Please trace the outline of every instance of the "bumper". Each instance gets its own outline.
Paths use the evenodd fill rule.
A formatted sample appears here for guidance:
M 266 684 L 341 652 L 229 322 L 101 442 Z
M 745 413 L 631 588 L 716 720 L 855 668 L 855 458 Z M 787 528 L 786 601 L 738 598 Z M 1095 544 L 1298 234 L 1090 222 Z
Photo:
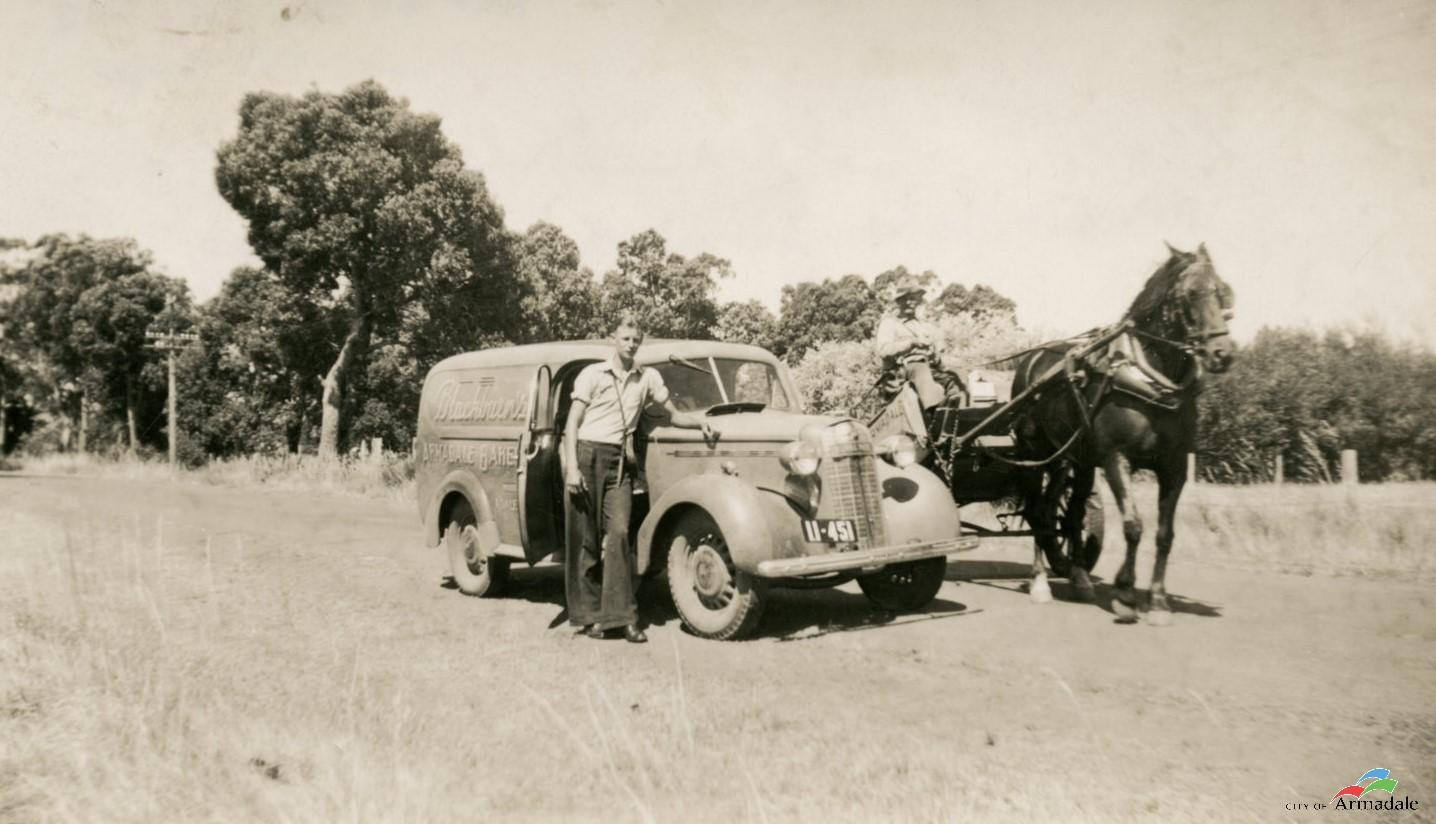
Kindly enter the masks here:
M 857 551 L 779 559 L 770 559 L 759 562 L 755 571 L 759 577 L 768 578 L 794 577 L 881 566 L 974 550 L 979 546 L 978 538 L 974 536 L 961 536 L 936 542 L 896 545 Z

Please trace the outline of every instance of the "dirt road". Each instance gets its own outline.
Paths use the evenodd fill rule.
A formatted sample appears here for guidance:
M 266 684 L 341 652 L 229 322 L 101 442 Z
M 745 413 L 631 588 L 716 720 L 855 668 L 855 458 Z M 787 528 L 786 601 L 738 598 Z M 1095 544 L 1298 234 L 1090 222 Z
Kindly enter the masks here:
M 1323 802 L 1372 767 L 1389 768 L 1404 795 L 1436 811 L 1436 616 L 1428 586 L 1399 580 L 1301 576 L 1207 564 L 1177 548 L 1168 578 L 1178 611 L 1172 627 L 1120 626 L 1103 607 L 1059 601 L 1039 607 L 1018 591 L 1026 543 L 995 541 L 949 565 L 948 582 L 925 613 L 888 618 L 874 613 L 856 588 L 777 595 L 755 641 L 722 644 L 688 636 L 666 601 L 651 604 L 647 646 L 577 638 L 562 622 L 562 583 L 555 570 L 517 570 L 509 597 L 471 600 L 446 586 L 440 550 L 423 548 L 411 505 L 199 486 L 0 475 L 0 578 L 10 579 L 0 609 L 6 707 L 31 694 L 35 711 L 0 713 L 0 736 L 15 747 L 0 762 L 0 819 L 8 780 L 11 809 L 43 811 L 53 802 L 31 769 L 60 781 L 76 752 L 56 743 L 73 720 L 57 676 L 40 659 L 85 643 L 92 659 L 116 641 L 154 668 L 136 702 L 173 687 L 183 708 L 148 711 L 146 726 L 183 722 L 154 741 L 100 738 L 85 746 L 119 749 L 154 774 L 142 785 L 91 777 L 92 799 L 134 817 L 404 820 L 573 817 L 600 820 L 1275 820 L 1342 813 L 1288 807 Z M 106 640 L 55 642 L 59 630 L 102 626 L 98 592 L 116 606 Z M 70 700 L 105 701 L 114 689 L 80 680 Z M 1097 574 L 1110 579 L 1121 554 L 1110 545 Z M 115 661 L 105 678 L 121 684 L 128 663 Z M 1141 581 L 1151 570 L 1144 546 Z

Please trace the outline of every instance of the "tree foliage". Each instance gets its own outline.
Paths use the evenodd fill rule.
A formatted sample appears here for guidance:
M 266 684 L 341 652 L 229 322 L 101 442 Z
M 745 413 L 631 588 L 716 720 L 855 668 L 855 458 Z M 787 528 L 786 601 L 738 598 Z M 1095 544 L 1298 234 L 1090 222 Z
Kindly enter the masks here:
M 1397 346 L 1378 333 L 1333 331 L 1322 335 L 1302 330 L 1263 328 L 1249 346 L 1242 348 L 1228 373 L 1209 377 L 1200 401 L 1201 412 L 1198 463 L 1205 477 L 1222 482 L 1270 481 L 1277 454 L 1282 456 L 1287 480 L 1330 481 L 1338 476 L 1341 449 L 1357 449 L 1361 480 L 1436 479 L 1436 426 L 1431 415 L 1436 408 L 1436 355 L 1422 349 Z
M 199 345 L 185 354 L 182 366 L 185 377 L 180 389 L 180 415 L 190 439 L 208 454 L 226 456 L 298 449 L 306 422 L 316 422 L 319 399 L 312 390 L 331 362 L 343 329 L 342 320 L 293 294 L 274 273 L 262 268 L 240 267 L 227 278 L 218 295 L 203 306 L 197 326 Z
M 137 425 L 141 409 L 153 409 L 164 390 L 162 375 L 151 366 L 155 354 L 146 347 L 145 332 L 159 323 L 186 325 L 190 310 L 187 286 L 181 281 L 155 273 L 151 256 L 130 239 L 97 239 L 56 234 L 42 237 L 22 256 L 5 266 L 0 278 L 15 292 L 5 311 L 12 359 L 24 365 L 13 370 L 46 418 L 59 423 L 61 448 L 68 444 L 70 432 L 78 430 L 81 445 L 86 441 L 90 408 L 121 414 L 126 424 L 121 428 L 129 449 L 135 450 L 144 435 L 160 435 L 151 427 Z
M 592 272 L 581 265 L 578 245 L 556 225 L 540 221 L 529 228 L 518 243 L 518 273 L 528 290 L 523 305 L 525 321 L 522 338 L 527 341 L 574 340 L 602 336 L 608 333 L 598 315 L 600 308 L 600 291 Z
M 935 310 L 948 315 L 966 315 L 976 318 L 984 318 L 995 316 L 1015 317 L 1016 303 L 985 284 L 976 284 L 970 289 L 959 283 L 946 285 L 931 303 Z
M 850 274 L 835 280 L 826 278 L 822 283 L 806 282 L 783 286 L 781 297 L 777 352 L 791 363 L 797 363 L 817 344 L 827 341 L 858 341 L 870 339 L 881 316 L 882 306 L 872 287 L 860 275 Z
M 606 325 L 622 311 L 632 310 L 645 322 L 649 336 L 672 338 L 713 339 L 719 310 L 715 298 L 718 280 L 731 275 L 730 262 L 705 252 L 691 259 L 667 251 L 665 238 L 650 228 L 618 245 L 617 268 L 605 274 L 601 287 L 602 324 Z
M 139 447 L 138 415 L 141 396 L 147 387 L 144 373 L 156 354 L 146 337 L 148 331 L 169 332 L 182 331 L 190 326 L 192 313 L 186 284 L 180 280 L 142 270 L 101 282 L 82 293 L 73 309 L 75 343 L 106 403 L 113 409 L 123 410 L 129 450 L 134 451 Z M 156 367 L 149 376 L 148 386 L 163 385 L 168 381 Z
M 246 95 L 241 104 L 239 134 L 219 148 L 216 178 L 221 195 L 248 221 L 250 246 L 289 291 L 345 320 L 346 332 L 324 381 L 320 453 L 335 454 L 352 371 L 367 353 L 373 335 L 391 336 L 414 311 L 441 329 L 512 332 L 522 294 L 514 278 L 513 241 L 503 228 L 501 211 L 490 198 L 482 175 L 464 168 L 460 151 L 443 136 L 438 116 L 416 114 L 372 80 L 334 95 L 313 91 L 300 98 L 264 92 Z
M 713 335 L 718 340 L 756 345 L 770 350 L 774 349 L 778 340 L 778 320 L 760 301 L 750 300 L 745 302 L 728 302 L 721 307 Z

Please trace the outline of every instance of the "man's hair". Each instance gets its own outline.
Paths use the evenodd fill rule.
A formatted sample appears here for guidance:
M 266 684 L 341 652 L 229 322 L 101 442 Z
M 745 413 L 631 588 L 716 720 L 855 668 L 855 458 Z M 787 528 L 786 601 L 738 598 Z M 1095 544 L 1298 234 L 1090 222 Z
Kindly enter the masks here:
M 623 310 L 619 315 L 611 330 L 616 333 L 620 328 L 630 328 L 642 335 L 646 334 L 643 326 L 637 314 L 629 310 Z

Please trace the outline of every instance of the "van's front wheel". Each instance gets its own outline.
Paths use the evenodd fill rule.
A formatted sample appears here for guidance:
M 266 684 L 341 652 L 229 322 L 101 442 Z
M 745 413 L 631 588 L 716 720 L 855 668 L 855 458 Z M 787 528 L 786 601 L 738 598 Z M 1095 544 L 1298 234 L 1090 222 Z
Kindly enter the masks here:
M 445 541 L 451 574 L 458 589 L 465 594 L 478 597 L 492 596 L 501 591 L 508 577 L 509 559 L 492 555 L 492 550 L 485 547 L 484 535 L 468 502 L 463 500 L 454 505 L 445 533 Z
M 874 574 L 858 578 L 858 585 L 872 603 L 882 609 L 898 612 L 914 611 L 925 606 L 935 598 L 944 580 L 946 567 L 946 557 L 939 556 L 915 561 L 892 564 Z
M 708 514 L 699 510 L 692 510 L 682 515 L 672 532 L 667 565 L 670 592 L 684 624 L 695 634 L 705 638 L 724 640 L 736 639 L 748 634 L 758 625 L 767 590 L 762 580 L 736 568 L 721 531 Z

